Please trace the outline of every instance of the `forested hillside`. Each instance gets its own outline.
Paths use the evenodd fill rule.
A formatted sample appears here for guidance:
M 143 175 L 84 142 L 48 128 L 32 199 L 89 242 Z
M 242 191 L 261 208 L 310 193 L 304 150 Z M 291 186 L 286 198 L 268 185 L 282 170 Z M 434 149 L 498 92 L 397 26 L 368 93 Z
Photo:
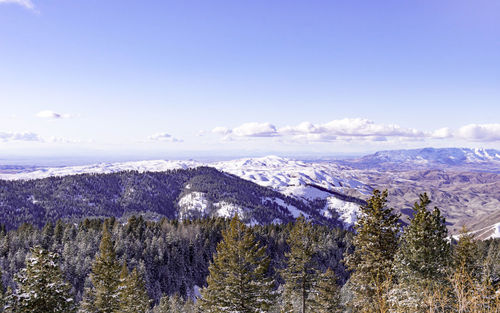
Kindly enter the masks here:
M 221 239 L 221 231 L 227 227 L 228 221 L 222 218 L 182 221 L 163 219 L 157 222 L 146 221 L 141 217 L 131 217 L 124 225 L 113 218 L 106 221 L 114 243 L 113 247 L 120 262 L 126 261 L 129 266 L 137 268 L 144 274 L 148 295 L 156 304 L 163 295 L 178 294 L 185 297 L 192 294 L 194 285 L 203 286 L 208 274 L 208 267 L 218 243 Z M 65 223 L 58 221 L 55 225 L 50 222 L 40 229 L 29 224 L 24 224 L 16 230 L 0 232 L 0 266 L 2 270 L 4 286 L 16 287 L 13 281 L 14 274 L 21 270 L 25 265 L 25 259 L 32 247 L 39 245 L 43 248 L 58 253 L 61 257 L 60 262 L 64 277 L 71 285 L 76 301 L 81 301 L 92 263 L 98 251 L 102 233 L 103 219 L 86 219 L 79 224 Z M 348 275 L 341 262 L 344 253 L 350 246 L 351 233 L 341 229 L 318 226 L 315 230 L 320 238 L 319 245 L 321 251 L 316 257 L 322 269 L 329 267 L 335 270 L 341 282 L 345 282 Z M 284 254 L 288 249 L 286 242 L 287 235 L 292 225 L 269 225 L 253 227 L 255 235 L 272 260 L 269 274 L 281 281 L 276 271 L 284 267 Z
M 325 225 L 313 224 L 302 216 L 291 223 L 248 226 L 236 215 L 229 220 L 221 217 L 213 218 L 153 221 L 133 216 L 123 223 L 114 217 L 106 219 L 85 219 L 79 223 L 49 222 L 41 228 L 25 223 L 16 229 L 7 230 L 5 226 L 0 227 L 0 266 L 2 273 L 0 292 L 1 307 L 8 313 L 43 312 L 115 313 L 220 312 L 379 312 L 473 312 L 477 313 L 498 312 L 500 305 L 500 240 L 477 241 L 464 228 L 458 241 L 449 237 L 445 219 L 437 208 L 430 209 L 430 198 L 424 192 L 413 206 L 413 217 L 407 226 L 402 227 L 397 213 L 387 205 L 387 193 L 376 190 L 363 207 L 354 232 Z
M 86 217 L 121 217 L 139 213 L 155 220 L 165 217 L 172 219 L 181 217 L 230 216 L 237 211 L 245 222 L 252 223 L 266 224 L 274 222 L 288 222 L 302 214 L 307 215 L 318 224 L 339 225 L 334 211 L 327 218 L 319 212 L 325 207 L 325 201 L 304 202 L 259 185 L 209 167 L 199 167 L 194 169 L 176 170 L 161 172 L 142 172 L 132 171 L 104 174 L 86 174 L 30 180 L 8 181 L 0 180 L 0 218 L 7 229 L 15 228 L 25 222 L 41 227 L 48 221 L 56 221 L 60 219 L 77 222 Z M 185 196 L 190 196 L 189 201 L 180 201 Z

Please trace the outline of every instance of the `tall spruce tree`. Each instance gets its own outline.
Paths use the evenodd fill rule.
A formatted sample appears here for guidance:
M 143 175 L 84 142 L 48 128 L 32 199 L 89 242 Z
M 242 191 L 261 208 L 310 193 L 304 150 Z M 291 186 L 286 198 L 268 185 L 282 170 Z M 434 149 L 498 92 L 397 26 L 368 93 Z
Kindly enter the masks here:
M 329 268 L 323 273 L 319 276 L 319 280 L 317 286 L 317 292 L 315 304 L 315 308 L 314 312 L 321 313 L 338 313 L 343 312 L 340 299 L 340 288 L 337 283 L 337 277 L 334 271 Z
M 393 209 L 387 207 L 387 190 L 382 192 L 374 189 L 372 197 L 367 200 L 367 204 L 361 207 L 361 213 L 355 227 L 356 233 L 353 241 L 355 248 L 354 252 L 346 257 L 346 264 L 348 269 L 352 271 L 350 281 L 354 294 L 354 300 L 351 304 L 357 312 L 383 312 L 387 310 L 388 304 L 387 293 L 390 288 L 393 277 L 392 269 L 394 257 L 397 249 L 399 230 L 400 227 L 398 221 L 400 215 L 394 214 Z
M 427 303 L 424 298 L 437 292 L 442 290 L 445 285 L 451 259 L 450 250 L 450 245 L 447 238 L 448 234 L 444 217 L 441 216 L 440 211 L 436 206 L 432 212 L 426 209 L 431 202 L 426 193 L 419 195 L 419 202 L 415 202 L 413 209 L 414 213 L 409 225 L 404 230 L 399 249 L 396 256 L 395 269 L 398 281 L 398 285 L 393 292 L 398 300 L 400 306 L 405 307 L 409 310 L 426 310 Z
M 465 272 L 470 274 L 472 277 L 479 278 L 480 274 L 480 268 L 478 262 L 478 246 L 473 234 L 469 233 L 464 225 L 460 232 L 459 239 L 456 245 L 453 250 L 453 265 L 456 270 L 461 269 Z
M 26 267 L 16 275 L 15 280 L 18 284 L 18 288 L 10 297 L 8 306 L 11 312 L 22 313 L 42 312 L 47 313 L 65 313 L 75 311 L 75 304 L 70 292 L 71 286 L 64 281 L 62 273 L 58 265 L 59 256 L 55 253 L 47 251 L 40 246 L 37 246 L 31 249 L 31 255 L 27 256 L 26 261 Z
M 231 312 L 250 313 L 265 312 L 272 305 L 274 296 L 273 290 L 274 281 L 267 276 L 269 261 L 265 251 L 265 247 L 260 247 L 251 230 L 240 221 L 236 214 L 229 224 L 229 228 L 223 231 L 222 236 L 223 240 L 218 244 L 215 257 L 209 268 L 209 275 L 207 279 L 207 287 L 202 290 L 201 307 L 202 311 L 208 313 L 217 312 Z
M 314 256 L 317 249 L 317 239 L 311 223 L 307 222 L 303 216 L 300 216 L 295 222 L 291 230 L 287 241 L 290 251 L 285 254 L 286 260 L 286 267 L 281 271 L 281 275 L 285 281 L 283 288 L 283 312 L 299 312 L 304 313 L 313 311 L 315 298 L 313 294 L 315 290 L 318 274 L 314 260 Z
M 85 313 L 111 313 L 118 312 L 120 308 L 119 298 L 120 266 L 116 259 L 116 255 L 110 233 L 107 227 L 107 222 L 103 222 L 103 227 L 102 236 L 99 248 L 99 252 L 94 261 L 92 267 L 92 271 L 90 275 L 90 279 L 92 283 L 92 287 L 86 289 L 83 301 L 80 307 L 80 312 Z
M 139 313 L 148 311 L 150 302 L 145 287 L 145 283 L 143 279 L 136 269 L 129 273 L 126 262 L 124 262 L 120 274 L 119 294 L 120 304 L 119 312 L 124 313 Z

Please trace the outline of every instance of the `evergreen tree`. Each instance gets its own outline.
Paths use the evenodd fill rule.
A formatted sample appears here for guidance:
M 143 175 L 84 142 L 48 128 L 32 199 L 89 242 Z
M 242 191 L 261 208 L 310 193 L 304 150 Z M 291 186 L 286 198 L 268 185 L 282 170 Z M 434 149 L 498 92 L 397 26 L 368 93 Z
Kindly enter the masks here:
M 386 206 L 387 198 L 387 190 L 381 192 L 375 189 L 371 198 L 367 200 L 367 204 L 361 207 L 361 213 L 355 227 L 356 233 L 353 241 L 355 248 L 354 252 L 346 257 L 346 266 L 353 272 L 350 279 L 350 285 L 352 286 L 354 294 L 353 306 L 357 312 L 382 312 L 386 311 L 388 306 L 387 299 L 387 292 L 390 288 L 393 276 L 392 269 L 394 257 L 397 249 L 399 229 L 398 217 L 400 216 L 393 213 L 393 209 Z
M 141 276 L 136 269 L 129 273 L 126 262 L 124 262 L 120 274 L 119 296 L 120 300 L 120 308 L 119 312 L 124 313 L 134 313 L 147 312 L 149 309 L 149 299 L 147 293 L 145 289 L 145 283 Z
M 460 231 L 459 239 L 456 245 L 453 250 L 453 265 L 455 269 L 462 269 L 466 272 L 470 274 L 471 276 L 479 278 L 480 272 L 479 274 L 480 268 L 477 261 L 478 257 L 478 246 L 473 234 L 469 234 L 465 226 Z
M 218 244 L 216 254 L 213 261 L 209 267 L 209 275 L 207 279 L 207 287 L 202 290 L 201 308 L 205 313 L 218 312 L 238 312 L 242 313 L 265 312 L 272 304 L 274 295 L 273 291 L 274 281 L 267 277 L 269 259 L 266 255 L 265 247 L 260 247 L 250 229 L 243 224 L 236 215 L 231 221 L 228 229 L 223 232 L 222 236 L 223 240 Z
M 92 287 L 87 289 L 83 302 L 80 308 L 80 312 L 84 313 L 114 313 L 120 309 L 119 300 L 119 288 L 120 267 L 116 259 L 116 254 L 114 250 L 110 232 L 108 230 L 106 221 L 103 225 L 102 237 L 99 248 L 99 253 L 94 260 L 90 277 L 92 283 Z
M 441 289 L 446 283 L 450 260 L 450 245 L 447 239 L 448 233 L 445 223 L 445 219 L 441 216 L 440 211 L 436 206 L 432 212 L 427 210 L 427 207 L 431 202 L 426 193 L 419 195 L 419 202 L 415 202 L 413 209 L 414 213 L 410 223 L 405 229 L 396 258 L 395 269 L 399 283 L 394 291 L 397 299 L 401 305 L 411 310 L 422 310 L 428 305 L 424 300 L 425 294 L 434 294 L 436 290 Z
M 341 305 L 340 296 L 340 289 L 337 283 L 337 278 L 334 271 L 328 268 L 326 272 L 322 273 L 319 277 L 319 281 L 317 287 L 317 292 L 315 304 L 315 312 L 320 313 L 338 313 L 343 312 Z
M 0 312 L 2 312 L 4 311 L 5 301 L 6 294 L 5 293 L 2 276 L 3 276 L 2 272 L 0 270 Z M 1 233 L 1 229 L 0 231 Z
M 57 264 L 59 256 L 36 245 L 31 251 L 31 255 L 26 260 L 26 268 L 22 269 L 15 277 L 18 287 L 15 293 L 10 297 L 9 306 L 14 312 L 19 313 L 41 312 L 48 313 L 64 313 L 75 311 L 75 304 L 70 294 L 70 285 L 64 281 L 61 270 Z
M 314 297 L 310 296 L 315 290 L 315 284 L 318 278 L 318 274 L 314 260 L 314 256 L 317 249 L 317 239 L 312 227 L 311 223 L 307 222 L 302 215 L 296 220 L 287 240 L 290 250 L 285 256 L 287 260 L 286 267 L 280 272 L 285 282 L 283 289 L 283 302 L 284 306 L 283 311 L 288 312 L 302 312 L 300 313 L 310 312 L 314 304 Z

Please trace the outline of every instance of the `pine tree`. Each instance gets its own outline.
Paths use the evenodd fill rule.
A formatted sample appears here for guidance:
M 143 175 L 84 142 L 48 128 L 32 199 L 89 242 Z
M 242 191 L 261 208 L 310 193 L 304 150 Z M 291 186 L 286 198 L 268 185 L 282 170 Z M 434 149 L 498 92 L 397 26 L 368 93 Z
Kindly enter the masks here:
M 361 213 L 355 227 L 356 232 L 353 242 L 355 249 L 353 253 L 347 256 L 346 260 L 346 264 L 349 270 L 353 271 L 350 281 L 354 294 L 354 300 L 352 304 L 357 312 L 385 312 L 388 306 L 387 299 L 387 293 L 390 288 L 393 276 L 392 269 L 394 257 L 397 249 L 399 229 L 399 216 L 393 213 L 393 209 L 386 206 L 387 198 L 387 190 L 381 192 L 375 189 L 371 198 L 367 200 L 367 204 L 361 207 Z
M 319 277 L 317 288 L 317 293 L 315 303 L 315 308 L 314 312 L 321 313 L 338 313 L 343 312 L 340 299 L 340 289 L 337 283 L 337 277 L 334 271 L 328 268 L 326 272 L 322 273 Z
M 414 213 L 410 223 L 405 229 L 401 240 L 401 244 L 397 253 L 395 265 L 395 270 L 399 283 L 394 291 L 401 305 L 413 310 L 423 310 L 427 305 L 424 300 L 425 294 L 434 294 L 436 289 L 441 289 L 445 284 L 450 262 L 450 245 L 447 239 L 448 233 L 445 223 L 445 219 L 441 216 L 440 211 L 436 206 L 432 212 L 427 210 L 427 207 L 431 202 L 426 193 L 419 195 L 419 202 L 415 202 L 413 209 Z
M 80 312 L 85 313 L 114 313 L 120 309 L 119 300 L 119 288 L 120 267 L 116 259 L 116 254 L 114 250 L 110 232 L 108 230 L 106 221 L 103 225 L 102 237 L 99 248 L 99 253 L 94 260 L 90 277 L 92 283 L 92 287 L 87 289 L 85 293 L 84 299 L 80 307 Z
M 120 300 L 120 308 L 119 312 L 124 313 L 134 313 L 147 312 L 149 309 L 149 299 L 147 293 L 145 289 L 145 283 L 141 276 L 138 273 L 137 269 L 135 269 L 130 273 L 129 273 L 126 262 L 124 262 L 120 274 L 119 296 Z
M 2 276 L 3 276 L 2 272 L 0 270 L 0 312 L 2 312 L 4 311 L 5 301 L 6 294 L 5 293 Z
M 55 313 L 72 312 L 76 309 L 73 299 L 70 295 L 71 286 L 64 281 L 62 273 L 58 265 L 58 260 L 59 256 L 40 247 L 39 245 L 31 249 L 31 255 L 26 258 L 26 268 L 22 269 L 15 278 L 19 288 L 10 297 L 9 306 L 15 313 L 43 312 L 46 313 Z
M 460 231 L 459 239 L 456 245 L 453 250 L 453 265 L 455 269 L 462 269 L 466 272 L 475 277 L 479 278 L 480 271 L 479 266 L 477 262 L 478 247 L 473 234 L 469 234 L 465 226 Z
M 274 281 L 267 277 L 269 259 L 266 255 L 265 247 L 260 247 L 250 229 L 243 224 L 236 215 L 231 221 L 229 227 L 222 234 L 223 239 L 217 246 L 216 254 L 213 261 L 209 267 L 209 275 L 207 279 L 207 287 L 202 290 L 201 308 L 205 313 L 218 312 L 238 312 L 242 313 L 265 312 L 272 304 L 274 295 L 273 291 Z
M 284 306 L 283 311 L 288 312 L 302 312 L 300 313 L 310 312 L 314 304 L 314 297 L 310 296 L 315 290 L 315 284 L 318 278 L 318 273 L 314 261 L 314 257 L 316 250 L 317 239 L 310 223 L 306 221 L 304 217 L 300 216 L 296 221 L 290 232 L 287 242 L 290 248 L 289 252 L 285 254 L 287 260 L 286 267 L 280 272 L 285 282 L 283 289 L 283 298 Z

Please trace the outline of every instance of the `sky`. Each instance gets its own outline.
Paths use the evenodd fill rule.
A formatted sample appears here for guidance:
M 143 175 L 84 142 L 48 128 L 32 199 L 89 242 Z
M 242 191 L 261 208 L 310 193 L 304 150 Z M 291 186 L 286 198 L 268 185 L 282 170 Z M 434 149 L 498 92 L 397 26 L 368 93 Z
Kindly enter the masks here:
M 0 0 L 0 158 L 21 157 L 120 156 L 134 158 L 164 158 L 209 156 L 298 155 L 319 156 L 361 154 L 380 150 L 425 147 L 479 147 L 500 149 L 500 2 L 496 0 L 374 1 L 295 1 L 259 0 L 247 1 L 189 0 L 185 1 Z

